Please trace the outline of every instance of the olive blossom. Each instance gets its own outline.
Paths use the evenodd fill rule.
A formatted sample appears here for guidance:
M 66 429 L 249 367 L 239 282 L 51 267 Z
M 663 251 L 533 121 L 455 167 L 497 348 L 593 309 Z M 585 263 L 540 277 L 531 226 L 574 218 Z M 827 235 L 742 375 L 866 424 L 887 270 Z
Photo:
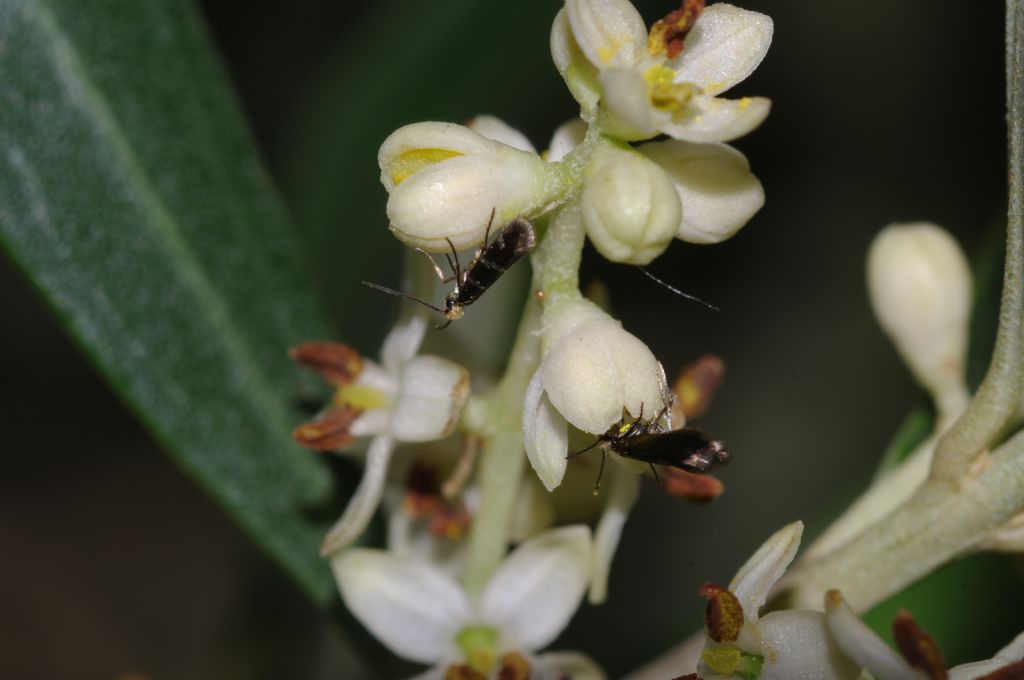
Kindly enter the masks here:
M 685 40 L 680 51 L 670 32 L 652 30 L 650 36 L 638 11 L 627 0 L 568 0 L 552 26 L 551 49 L 556 66 L 589 119 L 598 121 L 605 133 L 626 140 L 648 139 L 661 134 L 691 142 L 717 142 L 735 139 L 755 129 L 767 116 L 771 103 L 765 98 L 722 99 L 715 97 L 746 78 L 761 62 L 771 42 L 773 26 L 770 17 L 722 3 L 706 8 L 692 24 L 679 29 Z
M 433 252 L 448 251 L 450 243 L 459 250 L 478 246 L 486 232 L 492 212 L 498 224 L 542 212 L 561 186 L 559 175 L 535 153 L 489 138 L 485 133 L 496 129 L 493 119 L 481 121 L 485 135 L 461 125 L 433 122 L 417 123 L 400 128 L 385 140 L 378 153 L 382 182 L 390 194 L 387 209 L 393 233 L 407 245 Z
M 317 418 L 297 428 L 294 435 L 301 445 L 320 450 L 346 449 L 359 437 L 372 437 L 366 456 L 363 477 L 342 516 L 325 537 L 321 550 L 325 555 L 345 548 L 363 532 L 382 499 L 388 468 L 396 442 L 425 442 L 446 437 L 453 431 L 469 392 L 468 372 L 457 364 L 436 356 L 416 356 L 428 324 L 422 314 L 414 314 L 395 326 L 385 339 L 381 352 L 381 364 L 363 359 L 351 349 L 341 345 L 312 343 L 294 348 L 293 355 L 298 362 L 320 372 L 338 388 L 329 407 Z
M 709 600 L 705 621 L 705 645 L 697 671 L 703 680 L 723 680 L 730 678 L 749 680 L 855 680 L 861 672 L 839 650 L 832 639 L 822 613 L 808 610 L 781 610 L 758 616 L 773 587 L 781 577 L 797 553 L 803 529 L 801 521 L 784 527 L 771 536 L 739 570 L 727 590 L 708 583 L 701 590 Z
M 602 434 L 623 418 L 624 411 L 637 418 L 643 413 L 652 417 L 664 407 L 667 391 L 664 370 L 644 343 L 623 329 L 620 322 L 609 316 L 591 301 L 573 297 L 545 310 L 542 346 L 543 357 L 527 388 L 523 414 L 524 441 L 529 461 L 548 491 L 560 485 L 565 472 L 569 425 L 595 435 Z
M 501 673 L 501 678 L 558 677 L 559 672 L 581 680 L 604 678 L 596 664 L 582 654 L 570 652 L 534 654 L 547 645 L 564 629 L 582 599 L 589 573 L 591 546 L 590 532 L 585 526 L 572 526 L 545 532 L 521 544 L 503 560 L 477 601 L 471 599 L 460 584 L 432 564 L 380 550 L 352 549 L 332 558 L 332 566 L 345 604 L 357 619 L 399 657 L 434 667 L 416 678 L 445 678 L 447 673 L 459 673 L 454 677 L 485 678 Z

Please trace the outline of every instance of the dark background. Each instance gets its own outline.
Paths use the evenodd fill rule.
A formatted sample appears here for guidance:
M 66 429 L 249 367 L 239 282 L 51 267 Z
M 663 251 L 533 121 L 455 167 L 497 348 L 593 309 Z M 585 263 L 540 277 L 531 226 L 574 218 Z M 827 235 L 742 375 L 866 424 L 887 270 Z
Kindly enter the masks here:
M 800 518 L 818 528 L 866 483 L 887 441 L 920 394 L 871 317 L 863 282 L 864 256 L 872 235 L 888 222 L 927 219 L 948 227 L 971 254 L 992 265 L 1006 208 L 1001 4 L 936 3 L 923 0 L 842 2 L 749 0 L 743 6 L 773 15 L 775 40 L 763 65 L 734 94 L 770 96 L 774 110 L 762 128 L 738 143 L 767 190 L 767 205 L 735 239 L 709 248 L 676 243 L 651 268 L 658 276 L 721 307 L 717 314 L 672 297 L 629 268 L 612 265 L 589 253 L 583 275 L 605 281 L 624 326 L 648 342 L 671 373 L 705 351 L 720 354 L 728 365 L 727 382 L 702 426 L 723 436 L 735 454 L 722 499 L 698 509 L 665 497 L 650 482 L 629 524 L 614 569 L 610 601 L 602 608 L 586 608 L 554 648 L 590 650 L 615 678 L 691 632 L 701 621 L 695 586 L 706 579 L 725 583 L 759 543 L 782 524 Z M 328 616 L 316 610 L 162 454 L 85 363 L 24 280 L 0 260 L 0 300 L 7 320 L 0 344 L 5 473 L 0 478 L 0 678 L 84 678 L 359 678 L 402 672 L 370 669 Z M 309 247 L 309 263 L 348 341 L 372 350 L 391 321 L 383 304 L 357 284 L 364 278 L 396 283 L 401 249 L 387 231 L 375 149 L 394 127 L 419 120 L 465 120 L 479 113 L 498 114 L 544 148 L 553 129 L 576 112 L 547 52 L 548 26 L 560 4 L 554 0 L 512 4 L 473 0 L 364 2 L 207 0 L 204 9 L 254 132 Z M 986 557 L 955 565 L 904 600 L 938 636 L 953 663 L 990 654 L 1024 626 L 1024 614 L 1003 610 L 1020 592 L 1014 563 Z M 649 22 L 671 9 L 671 3 L 644 2 L 640 8 Z M 991 336 L 991 320 L 981 318 L 981 337 Z M 891 605 L 872 620 L 891 617 Z

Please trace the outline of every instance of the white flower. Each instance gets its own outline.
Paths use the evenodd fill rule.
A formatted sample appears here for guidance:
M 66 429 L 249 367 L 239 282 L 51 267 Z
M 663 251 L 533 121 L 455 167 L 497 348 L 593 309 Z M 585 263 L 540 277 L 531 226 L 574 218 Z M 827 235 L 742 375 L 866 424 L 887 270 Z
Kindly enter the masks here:
M 527 388 L 523 416 L 524 439 L 528 457 L 543 484 L 550 491 L 559 485 L 565 472 L 569 424 L 585 432 L 602 434 L 622 419 L 624 410 L 634 417 L 640 417 L 641 412 L 652 417 L 663 408 L 667 388 L 662 368 L 645 344 L 621 328 L 621 324 L 587 300 L 574 298 L 545 309 L 542 347 L 543 357 Z
M 424 442 L 447 437 L 454 429 L 469 392 L 468 372 L 460 366 L 437 356 L 416 356 L 428 323 L 422 315 L 416 314 L 398 324 L 388 335 L 381 350 L 381 365 L 363 358 L 346 346 L 327 343 L 308 343 L 292 350 L 293 357 L 301 364 L 318 371 L 338 388 L 331 406 L 318 418 L 297 428 L 293 434 L 299 443 L 318 450 L 335 450 L 347 447 L 358 437 L 373 436 L 367 452 L 363 478 L 342 516 L 325 537 L 321 550 L 324 555 L 345 548 L 362 533 L 381 501 L 388 467 L 395 442 Z
M 701 591 L 709 599 L 705 622 L 707 639 L 697 673 L 706 680 L 732 678 L 772 680 L 856 680 L 860 672 L 838 649 L 830 637 L 823 613 L 803 610 L 781 610 L 759 617 L 759 611 L 766 601 L 771 590 L 796 555 L 803 529 L 802 523 L 795 522 L 778 531 L 763 544 L 738 572 L 727 590 L 707 583 Z
M 353 549 L 332 557 L 332 565 L 344 602 L 353 615 L 388 648 L 402 658 L 435 667 L 417 678 L 444 678 L 447 669 L 467 666 L 482 677 L 490 677 L 497 671 L 512 663 L 521 672 L 523 663 L 528 664 L 525 677 L 552 678 L 560 671 L 576 679 L 601 678 L 603 674 L 589 658 L 577 653 L 550 653 L 534 657 L 534 652 L 548 645 L 564 628 L 581 601 L 589 573 L 591 546 L 589 530 L 581 525 L 549 531 L 523 543 L 505 558 L 477 601 L 472 601 L 459 583 L 430 564 L 378 550 Z
M 955 240 L 944 230 L 933 223 L 893 224 L 877 234 L 870 248 L 867 266 L 868 286 L 873 309 L 883 328 L 891 338 L 919 381 L 933 396 L 942 421 L 948 421 L 960 414 L 969 399 L 965 378 L 965 367 L 972 284 L 967 259 Z
M 391 134 L 383 143 L 378 154 L 382 182 L 390 194 L 387 209 L 392 231 L 405 244 L 433 252 L 449 251 L 448 238 L 458 251 L 478 246 L 485 234 L 491 214 L 495 212 L 495 224 L 504 224 L 517 217 L 529 217 L 542 211 L 560 187 L 558 174 L 535 153 L 488 138 L 488 132 L 508 140 L 507 130 L 501 130 L 490 117 L 476 121 L 484 134 L 456 124 L 426 122 L 405 126 Z M 513 139 L 519 147 L 528 142 L 520 135 Z
M 760 64 L 771 42 L 773 27 L 770 17 L 722 3 L 706 8 L 693 23 L 695 6 L 703 3 L 685 3 L 682 10 L 672 13 L 653 27 L 649 35 L 637 10 L 627 0 L 569 0 L 554 22 L 550 44 L 555 64 L 588 117 L 594 119 L 598 98 L 604 111 L 598 119 L 603 132 L 627 140 L 647 139 L 663 133 L 677 139 L 698 142 L 715 142 L 732 140 L 754 130 L 768 114 L 770 102 L 765 98 L 722 99 L 715 96 L 746 78 Z
M 587 169 L 587 176 L 580 200 L 581 212 L 588 236 L 599 252 L 611 261 L 642 265 L 648 264 L 665 250 L 680 228 L 682 213 L 679 196 L 667 174 L 655 163 L 631 148 L 604 145 L 597 150 Z
M 927 680 L 931 678 L 947 678 L 951 680 L 973 680 L 983 678 L 996 671 L 1012 667 L 1015 672 L 1000 677 L 1019 677 L 1024 671 L 1024 632 L 1019 635 L 991 659 L 957 666 L 947 671 L 942 662 L 941 652 L 933 638 L 918 628 L 907 613 L 898 616 L 894 631 L 902 643 L 915 651 L 916 662 L 913 666 L 884 642 L 853 613 L 838 591 L 832 590 L 826 594 L 827 623 L 836 642 L 848 656 L 879 680 Z

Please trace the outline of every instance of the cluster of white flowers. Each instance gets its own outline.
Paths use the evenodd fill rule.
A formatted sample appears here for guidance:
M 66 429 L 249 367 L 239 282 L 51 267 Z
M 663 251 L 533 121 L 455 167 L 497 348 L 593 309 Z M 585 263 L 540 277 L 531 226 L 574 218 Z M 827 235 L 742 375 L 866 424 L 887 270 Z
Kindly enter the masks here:
M 597 664 L 578 652 L 537 654 L 565 628 L 587 591 L 592 604 L 605 601 L 612 559 L 647 465 L 618 454 L 607 442 L 636 432 L 664 434 L 704 408 L 722 374 L 721 362 L 705 364 L 709 382 L 669 387 L 664 370 L 648 347 L 579 288 L 579 263 L 585 238 L 613 262 L 644 265 L 661 255 L 675 238 L 694 244 L 716 243 L 734 235 L 764 205 L 764 192 L 743 154 L 726 144 L 761 125 L 771 106 L 765 98 L 722 99 L 719 95 L 748 77 L 766 55 L 774 31 L 770 17 L 722 3 L 687 0 L 649 29 L 628 0 L 567 0 L 554 20 L 549 43 L 554 63 L 581 109 L 580 117 L 557 128 L 546 152 L 539 153 L 525 136 L 495 117 L 481 116 L 464 125 L 430 122 L 401 127 L 383 142 L 378 155 L 391 230 L 403 243 L 422 252 L 451 254 L 456 287 L 476 285 L 473 301 L 512 263 L 484 258 L 487 235 L 514 221 L 530 229 L 532 288 L 506 374 L 489 392 L 471 396 L 468 370 L 442 357 L 417 355 L 429 323 L 421 311 L 405 316 L 384 341 L 379 366 L 342 344 L 310 343 L 294 349 L 296 361 L 322 374 L 337 390 L 325 411 L 295 431 L 297 441 L 315 450 L 365 453 L 364 476 L 346 510 L 323 543 L 348 610 L 398 656 L 432 666 L 421 678 L 603 678 Z M 1024 635 L 987 662 L 945 670 L 933 641 L 907 618 L 902 625 L 918 653 L 909 663 L 886 647 L 857 619 L 834 590 L 825 599 L 825 610 L 760 611 L 797 553 L 803 526 L 795 522 L 776 533 L 742 567 L 727 589 L 707 583 L 701 592 L 708 599 L 703 650 L 690 678 L 743 680 L 976 678 L 1020 659 Z M 953 241 L 934 225 L 905 225 L 886 229 L 872 248 L 868 266 L 872 303 L 885 329 L 937 404 L 936 435 L 881 494 L 839 521 L 807 554 L 825 554 L 905 500 L 924 480 L 935 439 L 964 409 L 969 397 L 963 376 L 971 282 L 966 262 Z M 602 445 L 597 455 L 614 459 L 596 528 L 562 525 L 548 492 L 573 501 L 569 442 L 575 431 Z M 718 480 L 669 469 L 667 491 L 703 502 L 722 493 Z M 391 511 L 387 550 L 353 547 L 383 500 Z M 448 451 L 441 459 L 391 465 L 395 444 L 432 443 Z M 468 270 L 459 270 L 456 251 L 479 247 Z M 457 429 L 467 437 L 461 446 L 444 444 Z M 525 458 L 537 477 L 520 478 Z M 441 467 L 451 474 L 440 484 Z

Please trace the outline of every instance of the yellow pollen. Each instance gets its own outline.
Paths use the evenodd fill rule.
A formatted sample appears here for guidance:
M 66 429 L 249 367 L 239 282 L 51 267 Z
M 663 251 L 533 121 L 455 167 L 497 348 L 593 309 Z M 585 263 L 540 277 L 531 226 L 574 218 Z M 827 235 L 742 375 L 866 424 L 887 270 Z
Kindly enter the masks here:
M 742 658 L 742 652 L 738 648 L 731 646 L 720 647 L 705 649 L 702 654 L 703 661 L 717 674 L 724 675 L 732 675 L 736 670 Z
M 752 101 L 751 97 L 744 97 L 739 100 L 738 104 L 738 108 L 740 111 L 744 110 L 749 107 Z
M 643 73 L 648 87 L 648 94 L 651 104 L 657 109 L 672 114 L 673 119 L 681 118 L 685 109 L 693 97 L 701 92 L 701 88 L 690 82 L 674 83 L 675 71 L 665 66 L 653 66 Z
M 385 408 L 391 403 L 388 397 L 380 391 L 368 386 L 353 383 L 339 388 L 334 397 L 335 402 L 341 405 L 347 405 L 364 410 L 369 410 Z
M 616 39 L 609 39 L 609 45 L 598 48 L 598 56 L 603 65 L 608 65 L 619 51 L 621 47 L 621 41 Z
M 463 155 L 459 152 L 448 149 L 428 148 L 419 148 L 403 152 L 396 156 L 389 169 L 392 181 L 397 185 L 412 175 L 430 165 L 444 160 Z

